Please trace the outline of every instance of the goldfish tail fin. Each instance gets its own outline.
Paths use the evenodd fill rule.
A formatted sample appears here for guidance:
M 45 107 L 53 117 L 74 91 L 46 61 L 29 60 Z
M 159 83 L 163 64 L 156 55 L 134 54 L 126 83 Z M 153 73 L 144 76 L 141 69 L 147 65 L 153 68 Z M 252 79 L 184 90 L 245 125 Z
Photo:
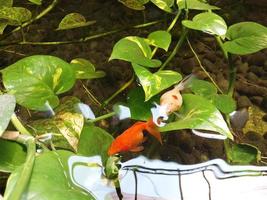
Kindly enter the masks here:
M 179 84 L 174 87 L 176 88 L 180 91 L 188 87 L 192 81 L 193 80 L 197 77 L 193 74 L 189 74 L 191 75 L 186 76 L 181 80 Z
M 153 136 L 162 144 L 162 140 L 160 132 L 157 130 L 157 127 L 153 121 L 152 117 L 151 119 L 148 120 L 146 126 L 146 128 L 145 129 Z

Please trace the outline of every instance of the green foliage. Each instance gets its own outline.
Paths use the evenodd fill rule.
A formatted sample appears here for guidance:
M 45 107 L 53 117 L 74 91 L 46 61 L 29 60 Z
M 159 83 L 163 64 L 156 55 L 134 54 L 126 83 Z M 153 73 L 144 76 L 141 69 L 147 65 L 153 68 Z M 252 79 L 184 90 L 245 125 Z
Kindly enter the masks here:
M 249 54 L 254 53 L 263 49 L 267 48 L 267 27 L 264 26 L 254 22 L 241 22 L 230 26 L 227 32 L 226 36 L 230 41 L 225 42 L 223 45 L 224 50 L 230 53 L 240 55 L 245 55 Z
M 1 157 L 0 162 L 0 171 L 3 172 L 10 172 L 14 171 L 14 170 L 25 162 L 26 154 L 25 148 L 24 146 L 14 142 L 5 140 L 4 139 L 0 139 L 0 153 Z
M 118 59 L 138 64 L 147 67 L 158 67 L 162 64 L 159 60 L 154 59 L 150 59 L 152 54 L 150 46 L 147 43 L 144 38 L 142 38 L 134 36 L 130 36 L 124 38 L 120 40 L 114 45 L 113 50 L 111 56 L 108 60 Z
M 230 139 L 234 139 L 228 127 L 221 114 L 214 105 L 201 96 L 190 94 L 183 94 L 183 105 L 179 113 L 179 118 L 177 121 L 168 123 L 166 126 L 160 128 L 161 132 L 184 129 L 192 129 L 207 130 L 217 132 L 228 137 Z
M 145 8 L 144 4 L 145 5 L 148 1 L 149 3 L 149 0 L 117 0 L 120 2 L 126 6 L 126 7 L 136 10 L 144 10 Z
M 0 7 L 0 20 L 2 20 L 8 25 L 18 26 L 22 24 L 22 23 L 31 19 L 31 13 L 28 9 L 20 7 Z
M 0 95 L 0 137 L 6 129 L 8 125 L 12 115 L 13 115 L 15 108 L 16 104 L 16 100 L 14 96 L 13 95 L 3 94 L 5 95 Z
M 76 79 L 90 79 L 101 78 L 105 76 L 105 72 L 103 71 L 97 71 L 95 70 L 95 66 L 88 60 L 81 58 L 78 58 L 71 60 L 70 64 L 71 64 L 75 73 Z
M 119 173 L 119 169 L 118 165 L 120 161 L 120 158 L 115 156 L 112 156 L 108 158 L 105 168 L 105 175 L 108 179 L 113 180 L 118 178 Z
M 91 156 L 100 155 L 102 159 L 102 162 L 105 163 L 108 158 L 107 152 L 110 145 L 113 140 L 113 137 L 108 133 L 104 130 L 100 128 L 93 125 L 85 125 L 83 128 L 80 139 L 78 147 L 78 154 L 80 154 L 84 156 Z
M 232 97 L 228 95 L 220 94 L 222 95 L 215 95 L 212 97 L 213 103 L 222 113 L 228 114 L 236 110 L 236 103 Z
M 43 200 L 47 199 L 60 200 L 71 199 L 88 200 L 94 200 L 94 198 L 87 192 L 79 188 L 72 183 L 69 171 L 68 164 L 68 160 L 70 156 L 74 155 L 73 153 L 66 151 L 50 151 L 42 154 L 36 157 L 30 181 L 25 191 L 24 192 L 21 200 L 31 199 L 34 200 Z M 22 168 L 20 166 L 12 173 L 8 180 L 7 187 L 5 193 L 5 198 L 8 199 L 11 193 L 14 189 L 15 184 L 20 173 Z
M 128 93 L 127 100 L 127 106 L 129 106 L 131 114 L 131 119 L 146 121 L 150 118 L 151 118 L 151 112 L 150 110 L 152 106 L 153 108 L 153 103 L 159 101 L 159 97 L 157 96 L 152 97 L 150 100 L 146 101 L 145 100 L 145 96 L 144 92 L 141 87 L 138 87 L 133 89 Z
M 0 9 L 2 9 L 4 7 L 12 7 L 13 4 L 13 0 L 0 0 Z M 7 20 L 0 20 L 0 34 L 3 34 L 3 32 L 7 25 L 8 25 Z
M 212 96 L 216 94 L 217 94 L 217 88 L 211 83 L 207 81 L 197 79 L 193 79 L 188 86 L 194 94 L 202 96 L 205 98 L 209 99 Z
M 27 0 L 30 1 L 32 3 L 36 4 L 37 5 L 41 5 L 42 4 L 42 0 Z
M 149 44 L 159 48 L 165 49 L 163 50 L 168 51 L 169 46 L 171 42 L 171 34 L 166 31 L 158 30 L 160 31 L 155 31 L 151 33 L 148 35 L 148 39 L 147 40 Z
M 176 0 L 177 4 L 179 9 L 184 9 L 186 8 L 190 10 L 190 9 L 197 10 L 216 10 L 221 8 L 214 6 L 213 6 L 209 4 L 204 1 L 200 0 Z
M 165 89 L 169 88 L 169 87 L 178 82 L 182 79 L 182 76 L 177 72 L 170 70 L 163 70 L 152 73 L 147 69 L 136 64 L 133 64 L 133 67 L 136 74 L 142 86 L 145 93 L 145 101 L 149 100 L 152 97 Z
M 227 152 L 229 161 L 234 164 L 241 164 L 245 165 L 257 163 L 260 159 L 261 155 L 261 152 L 254 146 L 247 144 L 239 144 L 231 143 L 229 146 L 228 150 Z
M 194 16 L 192 20 L 183 20 L 182 23 L 185 27 L 192 29 L 201 31 L 209 34 L 214 35 L 220 36 L 224 38 L 225 35 L 227 30 L 227 26 L 223 18 L 216 14 L 211 12 L 204 12 Z
M 65 92 L 72 88 L 75 82 L 75 78 L 72 66 L 68 63 L 58 58 L 53 56 L 43 55 L 37 55 L 24 58 L 9 66 L 1 71 L 3 76 L 3 83 L 8 92 L 15 95 L 18 104 L 30 109 L 37 110 L 46 110 L 45 103 L 47 102 L 53 107 L 57 106 L 59 102 L 57 95 Z
M 172 11 L 171 7 L 173 6 L 174 2 L 174 0 L 149 0 L 159 8 L 167 12 L 171 13 Z
M 63 18 L 58 26 L 57 30 L 63 30 L 76 28 L 81 27 L 87 26 L 95 23 L 95 21 L 86 21 L 85 17 L 82 15 L 78 13 L 70 13 Z
M 80 102 L 80 100 L 74 97 L 70 97 L 65 99 L 65 101 L 55 110 L 55 114 L 52 118 L 36 120 L 31 123 L 30 127 L 32 127 L 34 135 L 38 134 L 39 135 L 46 134 L 48 133 L 53 134 L 52 140 L 53 144 L 57 147 L 72 149 L 72 150 L 77 151 L 78 143 L 83 127 L 84 123 L 84 118 L 76 109 L 76 104 Z

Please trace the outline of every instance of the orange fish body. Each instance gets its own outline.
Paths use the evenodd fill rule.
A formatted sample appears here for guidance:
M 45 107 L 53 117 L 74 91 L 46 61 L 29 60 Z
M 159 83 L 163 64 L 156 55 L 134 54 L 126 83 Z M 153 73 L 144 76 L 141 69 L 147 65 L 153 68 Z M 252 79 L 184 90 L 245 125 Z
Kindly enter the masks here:
M 158 131 L 156 126 L 153 122 L 151 118 L 149 121 L 145 122 L 137 122 L 131 126 L 131 127 L 126 130 L 114 140 L 109 148 L 108 153 L 108 155 L 113 155 L 120 152 L 131 151 L 135 152 L 143 150 L 143 146 L 140 145 L 145 141 L 146 138 L 144 136 L 143 131 L 146 130 L 153 136 L 161 143 L 162 143 L 160 132 Z

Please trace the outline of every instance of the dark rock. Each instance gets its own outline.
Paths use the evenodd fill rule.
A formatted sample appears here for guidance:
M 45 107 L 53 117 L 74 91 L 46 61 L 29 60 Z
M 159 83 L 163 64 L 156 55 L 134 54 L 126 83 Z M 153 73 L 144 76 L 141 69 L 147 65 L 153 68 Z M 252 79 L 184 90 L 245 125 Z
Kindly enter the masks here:
M 198 65 L 196 62 L 194 57 L 187 59 L 183 60 L 183 61 L 180 66 L 181 72 L 186 75 L 188 75 L 192 73 L 193 68 L 197 65 Z
M 238 109 L 242 108 L 246 108 L 252 105 L 252 104 L 248 97 L 246 96 L 240 96 L 237 100 L 237 107 Z
M 252 131 L 250 131 L 246 133 L 245 136 L 248 140 L 253 141 L 259 141 L 263 138 L 262 137 L 259 133 Z
M 251 66 L 250 67 L 250 71 L 257 75 L 258 76 L 262 76 L 266 73 L 265 72 L 262 67 L 257 66 L 253 65 Z
M 203 59 L 202 64 L 207 71 L 212 72 L 217 71 L 217 66 L 215 66 L 215 64 L 211 62 L 211 61 L 207 59 Z
M 248 56 L 248 62 L 249 64 L 261 66 L 264 65 L 265 59 L 265 54 L 262 52 L 258 52 L 252 55 Z
M 246 77 L 247 79 L 255 83 L 259 80 L 258 76 L 252 72 L 249 72 Z
M 254 96 L 250 97 L 251 102 L 259 106 L 260 106 L 263 99 L 263 97 L 259 96 Z
M 210 51 L 206 53 L 205 52 L 204 58 L 205 58 L 212 62 L 213 63 L 215 63 L 217 58 L 216 54 L 211 51 Z
M 267 114 L 265 114 L 262 118 L 263 121 L 267 122 Z
M 267 96 L 263 97 L 261 104 L 261 108 L 265 110 L 266 112 L 267 110 Z
M 237 64 L 237 72 L 240 73 L 244 74 L 248 72 L 249 68 L 248 64 L 246 61 L 245 63 L 241 63 Z

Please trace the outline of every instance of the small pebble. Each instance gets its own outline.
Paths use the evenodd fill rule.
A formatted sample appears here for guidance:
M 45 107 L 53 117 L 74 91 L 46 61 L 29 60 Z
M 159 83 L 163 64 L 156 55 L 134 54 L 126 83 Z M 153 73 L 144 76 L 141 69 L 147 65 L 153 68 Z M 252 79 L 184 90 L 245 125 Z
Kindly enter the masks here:
M 237 65 L 237 72 L 240 73 L 244 74 L 248 72 L 249 68 L 248 64 L 246 61 L 245 63 L 241 63 Z
M 266 112 L 267 110 L 267 96 L 263 97 L 261 104 L 261 108 L 263 108 Z
M 258 76 L 252 72 L 249 72 L 246 76 L 247 79 L 255 83 L 259 80 Z
M 237 106 L 239 109 L 242 108 L 246 108 L 252 105 L 252 104 L 248 97 L 246 96 L 240 96 L 237 100 Z
M 246 138 L 252 141 L 258 141 L 262 139 L 261 135 L 259 133 L 252 131 L 250 131 L 245 134 Z
M 254 96 L 250 97 L 251 102 L 259 106 L 260 106 L 263 99 L 263 97 L 259 96 Z

